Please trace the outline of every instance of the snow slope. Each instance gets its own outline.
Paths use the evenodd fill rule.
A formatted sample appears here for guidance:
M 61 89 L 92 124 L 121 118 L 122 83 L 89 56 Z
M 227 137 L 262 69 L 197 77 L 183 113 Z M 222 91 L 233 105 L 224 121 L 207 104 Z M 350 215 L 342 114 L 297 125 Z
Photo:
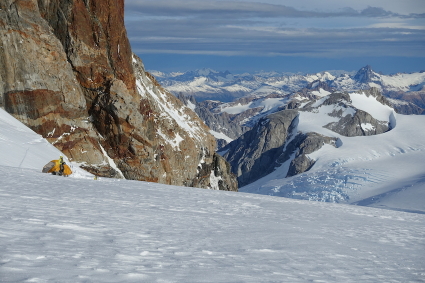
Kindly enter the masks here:
M 424 282 L 425 270 L 425 215 L 345 205 L 303 201 L 249 194 L 221 192 L 200 189 L 176 187 L 125 180 L 91 180 L 63 178 L 49 175 L 30 169 L 21 169 L 0 166 L 0 226 L 0 282 Z
M 0 108 L 0 282 L 424 282 L 425 274 L 425 215 L 356 206 L 305 201 L 257 195 L 168 186 L 159 184 L 113 179 L 94 180 L 77 174 L 67 178 L 40 173 L 45 161 L 56 158 L 59 152 Z
M 67 164 L 71 167 L 73 174 L 70 176 L 79 178 L 84 177 L 92 177 L 92 175 L 78 167 L 78 164 L 70 163 L 64 155 L 41 136 L 37 134 L 19 121 L 7 113 L 4 109 L 0 108 L 0 166 L 7 166 L 21 169 L 24 168 L 37 170 L 41 172 L 42 167 L 51 160 L 56 160 L 62 155 Z
M 289 99 L 288 97 L 270 98 L 264 97 L 266 98 L 259 98 L 253 101 L 243 105 L 240 103 L 237 104 L 233 103 L 226 103 L 219 106 L 220 112 L 225 112 L 229 114 L 239 114 L 250 109 L 256 108 L 260 108 L 262 109 L 260 113 L 272 112 L 276 112 L 279 107 L 286 105 Z

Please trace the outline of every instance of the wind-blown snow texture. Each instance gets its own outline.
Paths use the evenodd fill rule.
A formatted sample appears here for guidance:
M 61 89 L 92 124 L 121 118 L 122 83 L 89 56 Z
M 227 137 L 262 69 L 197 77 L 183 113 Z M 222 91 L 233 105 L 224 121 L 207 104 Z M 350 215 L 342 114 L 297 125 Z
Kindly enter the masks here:
M 352 206 L 320 203 L 246 194 L 217 192 L 191 188 L 174 187 L 133 181 L 115 180 L 93 181 L 44 175 L 34 170 L 0 167 L 1 176 L 0 203 L 1 210 L 0 281 L 5 282 L 207 282 L 355 282 L 423 282 L 425 274 L 425 229 L 425 215 L 407 213 Z
M 303 201 L 266 196 L 169 186 L 151 183 L 111 179 L 94 180 L 78 171 L 69 178 L 40 173 L 44 163 L 57 157 L 60 152 L 0 108 L 0 282 L 394 282 L 424 282 L 425 274 L 425 215 L 346 205 Z

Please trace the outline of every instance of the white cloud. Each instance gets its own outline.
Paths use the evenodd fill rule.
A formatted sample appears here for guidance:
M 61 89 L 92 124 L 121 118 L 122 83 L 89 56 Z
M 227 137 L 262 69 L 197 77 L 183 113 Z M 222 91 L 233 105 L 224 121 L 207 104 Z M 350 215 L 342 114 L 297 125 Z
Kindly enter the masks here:
M 419 26 L 409 25 L 408 23 L 400 22 L 383 22 L 381 23 L 377 23 L 367 26 L 370 28 L 384 28 L 403 29 L 408 29 L 425 30 L 425 26 Z M 400 33 L 403 34 L 412 34 L 409 32 L 403 32 L 405 33 Z

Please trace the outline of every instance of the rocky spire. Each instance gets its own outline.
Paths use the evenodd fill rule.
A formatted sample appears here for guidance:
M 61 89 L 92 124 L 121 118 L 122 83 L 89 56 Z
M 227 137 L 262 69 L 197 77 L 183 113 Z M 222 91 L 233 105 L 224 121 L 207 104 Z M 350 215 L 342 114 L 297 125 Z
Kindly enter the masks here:
M 359 70 L 354 77 L 355 80 L 360 83 L 368 83 L 373 81 L 374 80 L 372 79 L 377 77 L 375 72 L 373 71 L 371 66 L 369 65 L 367 65 Z

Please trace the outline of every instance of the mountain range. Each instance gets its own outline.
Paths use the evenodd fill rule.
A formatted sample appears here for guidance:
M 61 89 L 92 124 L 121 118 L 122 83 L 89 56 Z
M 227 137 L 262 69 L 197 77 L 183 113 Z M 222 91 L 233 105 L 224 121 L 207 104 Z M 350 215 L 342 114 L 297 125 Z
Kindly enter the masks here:
M 155 71 L 150 71 L 165 88 L 174 94 L 193 95 L 197 101 L 216 100 L 223 102 L 231 102 L 239 98 L 253 95 L 266 96 L 271 94 L 284 95 L 299 91 L 305 88 L 312 89 L 316 88 L 320 85 L 324 90 L 343 91 L 351 91 L 361 89 L 378 88 L 386 96 L 393 98 L 400 98 L 404 96 L 404 100 L 414 103 L 421 108 L 425 107 L 424 95 L 425 91 L 425 72 L 407 73 L 399 73 L 391 75 L 386 75 L 375 72 L 369 64 L 356 72 L 336 71 L 325 71 L 313 74 L 302 74 L 267 72 L 232 74 L 228 71 L 222 72 L 209 69 L 202 69 L 194 71 L 167 73 Z
M 405 115 L 397 113 L 384 96 L 376 89 L 369 90 L 346 93 L 333 93 L 316 100 L 304 100 L 297 108 L 282 110 L 261 118 L 254 127 L 223 148 L 221 153 L 230 163 L 241 187 L 239 191 L 311 200 L 357 204 L 361 203 L 373 206 L 393 209 L 424 212 L 425 206 L 407 201 L 414 194 L 420 199 L 424 196 L 425 180 L 424 162 L 425 158 L 425 115 Z

